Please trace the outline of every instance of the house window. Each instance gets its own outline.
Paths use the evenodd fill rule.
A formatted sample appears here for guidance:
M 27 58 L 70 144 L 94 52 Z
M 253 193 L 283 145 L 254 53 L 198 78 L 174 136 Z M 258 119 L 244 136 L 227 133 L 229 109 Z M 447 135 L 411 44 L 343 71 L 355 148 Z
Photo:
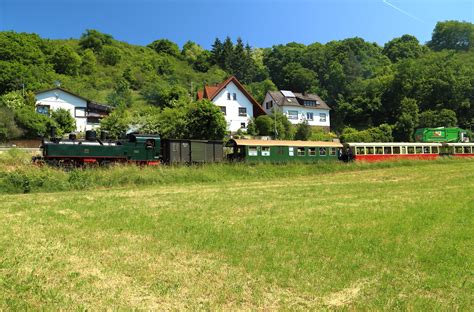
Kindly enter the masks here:
M 305 156 L 305 148 L 303 147 L 298 147 L 297 150 L 297 155 L 300 156 Z
M 227 94 L 227 100 L 231 100 L 231 94 L 229 91 Z
M 246 124 L 245 123 L 241 123 L 241 128 L 246 128 Z
M 237 100 L 237 94 L 235 93 L 233 93 L 233 99 L 234 101 Z
M 75 108 L 75 117 L 78 118 L 82 118 L 86 117 L 86 109 L 84 108 Z
M 262 147 L 261 154 L 263 156 L 270 156 L 270 147 Z
M 304 105 L 307 106 L 316 106 L 316 102 L 315 101 L 305 100 L 304 101 Z
M 37 105 L 36 107 L 36 111 L 41 114 L 48 116 L 50 115 L 50 106 L 48 105 Z
M 226 115 L 226 106 L 219 106 L 220 109 L 223 114 Z
M 258 156 L 258 152 L 257 147 L 253 146 L 249 146 L 248 149 L 248 155 L 251 156 Z
M 247 111 L 245 107 L 239 107 L 239 116 L 247 116 Z
M 308 148 L 308 155 L 311 156 L 316 156 L 316 148 Z
M 298 111 L 294 111 L 290 110 L 288 112 L 288 119 L 290 119 L 297 120 L 298 118 Z
M 289 156 L 294 156 L 294 147 L 289 147 L 288 152 L 289 150 Z
M 319 155 L 322 156 L 326 156 L 326 148 L 324 147 L 320 147 L 319 150 Z
M 312 121 L 314 118 L 314 116 L 312 112 L 309 112 L 305 115 L 307 116 L 307 120 L 308 120 Z
M 269 109 L 273 107 L 273 101 L 271 100 L 267 102 L 266 103 L 266 109 Z
M 320 122 L 326 122 L 326 113 L 320 113 Z

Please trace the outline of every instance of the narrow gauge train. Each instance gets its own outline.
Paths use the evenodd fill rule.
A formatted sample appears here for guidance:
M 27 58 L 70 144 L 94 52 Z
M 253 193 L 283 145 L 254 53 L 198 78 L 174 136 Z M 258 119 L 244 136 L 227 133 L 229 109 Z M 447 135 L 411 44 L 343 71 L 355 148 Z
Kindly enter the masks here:
M 391 159 L 432 159 L 446 155 L 458 157 L 474 156 L 474 143 L 348 143 L 342 144 L 334 142 L 296 141 L 264 140 L 246 140 L 230 139 L 224 148 L 223 141 L 176 139 L 162 139 L 156 135 L 148 135 L 130 134 L 126 139 L 114 140 L 108 140 L 103 137 L 97 139 L 94 132 L 86 132 L 86 140 L 77 140 L 73 134 L 67 140 L 59 139 L 44 139 L 42 144 L 43 156 L 34 158 L 35 162 L 44 163 L 60 166 L 81 166 L 89 164 L 106 165 L 112 163 L 134 163 L 142 165 L 156 165 L 161 163 L 174 164 L 207 163 L 221 162 L 225 160 L 251 163 L 256 162 L 271 162 L 275 163 L 296 162 L 310 162 L 330 160 L 356 161 L 375 161 Z

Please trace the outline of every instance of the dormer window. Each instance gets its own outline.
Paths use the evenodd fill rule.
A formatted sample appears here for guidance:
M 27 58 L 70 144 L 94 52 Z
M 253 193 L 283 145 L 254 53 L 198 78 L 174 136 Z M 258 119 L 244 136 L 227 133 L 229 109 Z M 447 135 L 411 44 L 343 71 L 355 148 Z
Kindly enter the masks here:
M 317 106 L 315 105 L 319 102 L 315 101 L 309 100 L 304 100 L 303 104 L 305 105 L 303 106 Z

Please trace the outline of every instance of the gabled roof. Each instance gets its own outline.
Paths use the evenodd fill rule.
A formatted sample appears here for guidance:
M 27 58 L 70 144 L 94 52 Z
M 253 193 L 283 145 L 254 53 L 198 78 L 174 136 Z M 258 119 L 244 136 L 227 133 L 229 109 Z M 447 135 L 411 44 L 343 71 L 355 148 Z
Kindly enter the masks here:
M 329 110 L 331 109 L 318 95 L 314 94 L 305 94 L 293 92 L 296 97 L 287 97 L 283 95 L 281 91 L 268 91 L 268 93 L 272 98 L 278 106 L 291 106 L 304 107 L 310 109 L 324 109 Z M 316 101 L 320 103 L 315 106 L 305 106 L 299 103 L 305 100 Z
M 211 102 L 229 83 L 233 82 L 237 87 L 247 98 L 251 102 L 253 106 L 255 116 L 264 115 L 266 114 L 262 107 L 260 105 L 244 87 L 238 80 L 235 76 L 231 76 L 223 82 L 213 86 L 204 86 L 203 90 L 198 91 L 197 96 L 197 100 L 205 99 L 209 99 Z
M 34 93 L 36 95 L 48 92 L 50 91 L 59 90 L 63 92 L 67 93 L 73 96 L 81 99 L 87 102 L 87 106 L 88 108 L 100 111 L 105 111 L 109 112 L 113 110 L 113 107 L 95 102 L 88 99 L 70 91 L 60 87 L 56 87 L 52 88 L 38 91 Z
M 87 102 L 91 101 L 90 100 L 72 92 L 63 88 L 59 87 L 53 87 L 55 88 L 51 88 L 43 90 L 42 90 L 35 92 L 35 95 L 42 94 L 40 93 L 45 93 L 50 91 L 59 90 L 74 96 L 79 98 Z

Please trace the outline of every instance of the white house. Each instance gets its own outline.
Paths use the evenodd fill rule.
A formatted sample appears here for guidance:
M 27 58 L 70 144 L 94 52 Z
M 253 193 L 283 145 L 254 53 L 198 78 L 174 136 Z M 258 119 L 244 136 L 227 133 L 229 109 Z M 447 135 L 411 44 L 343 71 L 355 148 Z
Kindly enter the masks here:
M 81 132 L 97 128 L 100 122 L 100 119 L 106 116 L 112 109 L 111 107 L 93 102 L 83 97 L 61 88 L 57 87 L 56 88 L 40 91 L 35 93 L 36 101 L 36 112 L 50 116 L 51 112 L 60 108 L 68 110 L 72 116 L 76 121 L 76 131 Z
M 296 124 L 307 121 L 310 126 L 319 126 L 329 130 L 330 128 L 330 112 L 331 108 L 316 94 L 308 94 L 294 93 L 290 91 L 283 90 L 279 91 L 268 91 L 266 95 L 262 106 L 266 113 L 270 115 L 272 114 L 273 110 L 279 111 L 286 115 L 288 119 L 292 124 Z
M 240 82 L 233 76 L 223 82 L 213 86 L 204 86 L 203 90 L 198 92 L 197 99 L 208 99 L 216 105 L 220 107 L 221 111 L 224 113 L 227 124 L 227 130 L 233 132 L 240 130 L 238 129 L 246 130 L 248 124 L 251 118 L 266 114 L 265 113 L 262 108 L 254 98 L 248 93 Z

